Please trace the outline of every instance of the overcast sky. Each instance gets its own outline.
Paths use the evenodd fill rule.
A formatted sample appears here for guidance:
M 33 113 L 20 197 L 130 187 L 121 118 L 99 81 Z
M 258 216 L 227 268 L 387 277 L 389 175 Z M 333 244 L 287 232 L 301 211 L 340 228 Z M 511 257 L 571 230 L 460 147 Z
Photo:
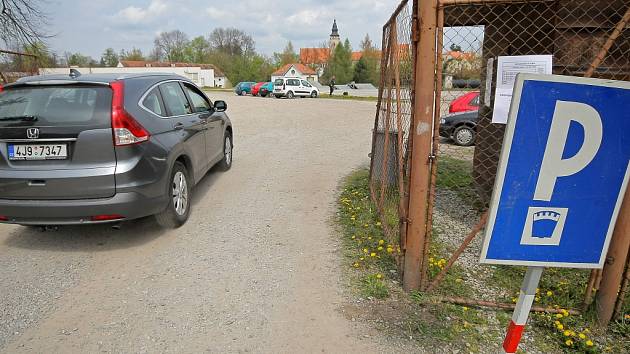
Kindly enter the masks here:
M 105 48 L 112 47 L 117 51 L 134 47 L 140 48 L 147 55 L 153 45 L 153 40 L 158 32 L 178 29 L 184 31 L 191 38 L 201 35 L 206 36 L 216 27 L 237 27 L 253 36 L 258 53 L 270 55 L 283 49 L 289 39 L 296 48 L 317 46 L 328 39 L 334 17 L 336 18 L 342 39 L 349 38 L 354 48 L 358 48 L 361 40 L 368 33 L 376 45 L 380 47 L 381 27 L 397 6 L 400 0 L 292 0 L 234 0 L 230 1 L 172 0 L 86 0 L 82 1 L 44 0 L 41 7 L 50 17 L 50 32 L 57 35 L 48 41 L 53 50 L 60 54 L 65 51 L 82 53 L 98 59 Z

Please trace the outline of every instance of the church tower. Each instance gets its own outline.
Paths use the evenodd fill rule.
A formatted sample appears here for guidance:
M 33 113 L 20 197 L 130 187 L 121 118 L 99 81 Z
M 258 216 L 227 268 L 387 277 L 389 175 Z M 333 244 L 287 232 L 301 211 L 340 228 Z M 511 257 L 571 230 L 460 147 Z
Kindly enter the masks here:
M 337 25 L 336 22 L 336 18 L 333 23 L 331 35 L 330 33 L 330 39 L 329 44 L 331 52 L 333 52 L 336 47 L 340 42 L 340 38 Z

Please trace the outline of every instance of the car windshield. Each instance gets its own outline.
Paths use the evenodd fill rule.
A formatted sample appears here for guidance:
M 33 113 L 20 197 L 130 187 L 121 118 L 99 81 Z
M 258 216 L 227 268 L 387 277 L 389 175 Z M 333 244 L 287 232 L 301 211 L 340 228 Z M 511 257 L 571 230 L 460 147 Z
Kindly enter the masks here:
M 284 83 L 283 79 L 276 79 L 273 84 L 276 86 L 282 86 Z
M 41 86 L 21 88 L 8 89 L 0 93 L 0 125 L 14 125 L 33 120 L 29 119 L 16 120 L 10 118 L 19 117 L 37 117 L 38 124 L 63 125 L 78 125 L 109 124 L 112 92 L 108 87 L 94 86 Z

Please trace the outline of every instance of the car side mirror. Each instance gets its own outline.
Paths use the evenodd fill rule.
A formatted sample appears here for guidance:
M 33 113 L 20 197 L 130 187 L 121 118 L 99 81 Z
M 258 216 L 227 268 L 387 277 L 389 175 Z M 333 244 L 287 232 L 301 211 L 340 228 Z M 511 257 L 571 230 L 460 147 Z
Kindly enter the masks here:
M 223 112 L 227 110 L 227 104 L 226 102 L 221 100 L 218 100 L 214 102 L 214 109 L 218 112 Z

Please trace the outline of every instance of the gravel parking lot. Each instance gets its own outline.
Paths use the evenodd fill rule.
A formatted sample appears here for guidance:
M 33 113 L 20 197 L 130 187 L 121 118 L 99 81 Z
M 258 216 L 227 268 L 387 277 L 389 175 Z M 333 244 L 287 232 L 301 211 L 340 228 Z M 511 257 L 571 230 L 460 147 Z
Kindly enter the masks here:
M 43 233 L 30 228 L 1 225 L 0 233 L 0 350 L 7 353 L 26 352 L 265 352 L 392 352 L 392 347 L 382 348 L 380 340 L 366 336 L 369 330 L 347 319 L 341 309 L 345 298 L 340 281 L 340 260 L 334 228 L 330 222 L 334 212 L 335 193 L 340 178 L 367 162 L 375 102 L 301 99 L 287 100 L 239 97 L 223 92 L 212 92 L 210 97 L 228 101 L 228 112 L 235 126 L 235 166 L 227 173 L 211 171 L 194 191 L 194 210 L 188 223 L 178 230 L 164 231 L 154 225 L 152 219 L 125 223 L 118 232 L 106 226 L 70 227 Z

